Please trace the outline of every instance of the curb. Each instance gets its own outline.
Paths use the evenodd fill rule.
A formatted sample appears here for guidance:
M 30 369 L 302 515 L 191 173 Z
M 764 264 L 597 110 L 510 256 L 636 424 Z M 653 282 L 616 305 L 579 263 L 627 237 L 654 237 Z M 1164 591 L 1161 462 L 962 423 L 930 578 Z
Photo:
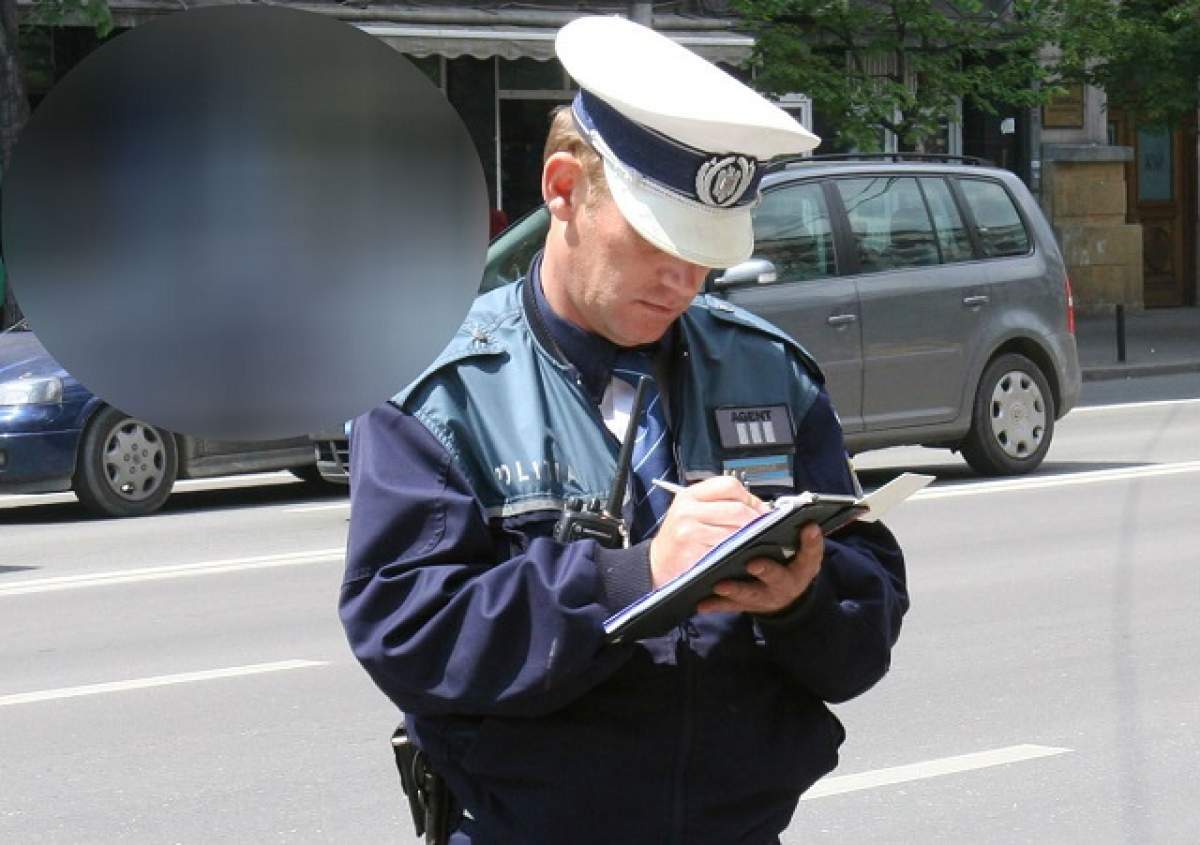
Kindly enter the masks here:
M 1128 363 L 1082 368 L 1082 380 L 1088 382 L 1184 373 L 1200 372 L 1200 360 L 1190 360 L 1147 364 L 1132 364 Z

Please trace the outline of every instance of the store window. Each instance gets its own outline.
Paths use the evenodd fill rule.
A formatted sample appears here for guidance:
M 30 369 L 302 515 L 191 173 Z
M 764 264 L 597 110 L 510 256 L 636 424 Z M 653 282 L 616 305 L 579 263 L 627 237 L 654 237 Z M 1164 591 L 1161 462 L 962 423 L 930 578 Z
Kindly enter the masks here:
M 571 79 L 559 62 L 528 59 L 507 60 L 496 58 L 495 64 L 497 124 L 495 128 L 497 169 L 496 182 L 498 187 L 497 206 L 509 221 L 514 221 L 542 203 L 540 180 L 544 146 L 552 115 L 558 107 L 569 104 L 575 93 Z
M 556 61 L 539 61 L 528 57 L 514 60 L 497 59 L 498 65 L 498 88 L 502 91 L 523 91 L 562 90 L 568 87 L 567 77 L 560 63 Z
M 412 63 L 440 89 L 445 90 L 445 57 L 435 55 L 422 57 L 406 56 Z

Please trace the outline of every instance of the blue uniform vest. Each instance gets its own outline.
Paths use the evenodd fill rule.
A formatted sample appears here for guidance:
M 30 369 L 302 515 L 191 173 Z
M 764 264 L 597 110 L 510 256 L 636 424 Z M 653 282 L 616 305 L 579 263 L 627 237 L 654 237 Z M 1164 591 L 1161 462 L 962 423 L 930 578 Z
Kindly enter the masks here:
M 491 518 L 503 518 L 541 510 L 560 510 L 567 498 L 607 497 L 615 471 L 619 443 L 609 432 L 570 363 L 560 360 L 527 319 L 528 297 L 522 297 L 523 280 L 479 296 L 451 343 L 425 372 L 391 401 L 420 421 L 450 453 Z M 715 417 L 716 409 L 771 405 L 788 407 L 792 435 L 818 396 L 822 379 L 816 364 L 796 342 L 776 327 L 722 300 L 702 294 L 681 317 L 670 379 L 670 420 L 680 477 L 692 482 L 721 472 L 740 451 L 722 445 Z M 780 443 L 779 452 L 794 462 L 793 447 Z

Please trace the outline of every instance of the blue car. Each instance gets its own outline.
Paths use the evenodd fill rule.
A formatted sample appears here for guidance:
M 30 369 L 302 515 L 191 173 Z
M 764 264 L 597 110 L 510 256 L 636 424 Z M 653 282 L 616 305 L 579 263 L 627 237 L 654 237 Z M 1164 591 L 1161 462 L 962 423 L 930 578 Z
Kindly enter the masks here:
M 175 479 L 286 469 L 305 481 L 320 483 L 312 444 L 308 436 L 275 441 L 239 443 L 211 441 L 167 432 L 106 404 L 70 375 L 46 350 L 24 323 L 0 334 L 0 494 L 74 491 L 84 506 L 101 515 L 117 517 L 144 515 L 159 509 L 170 495 Z

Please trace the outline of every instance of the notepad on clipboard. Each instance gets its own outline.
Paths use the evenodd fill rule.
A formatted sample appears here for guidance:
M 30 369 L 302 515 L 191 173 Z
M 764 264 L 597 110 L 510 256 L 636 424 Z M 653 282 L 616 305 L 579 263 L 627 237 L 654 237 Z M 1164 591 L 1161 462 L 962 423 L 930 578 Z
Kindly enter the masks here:
M 815 522 L 827 536 L 854 520 L 873 521 L 933 481 L 933 476 L 905 473 L 865 497 L 812 493 L 780 497 L 773 502 L 771 509 L 729 536 L 683 573 L 607 619 L 604 628 L 607 642 L 618 643 L 659 635 L 692 615 L 698 602 L 712 594 L 713 587 L 722 580 L 748 577 L 745 565 L 755 558 L 768 557 L 785 562 L 795 555 L 797 531 L 806 523 Z

